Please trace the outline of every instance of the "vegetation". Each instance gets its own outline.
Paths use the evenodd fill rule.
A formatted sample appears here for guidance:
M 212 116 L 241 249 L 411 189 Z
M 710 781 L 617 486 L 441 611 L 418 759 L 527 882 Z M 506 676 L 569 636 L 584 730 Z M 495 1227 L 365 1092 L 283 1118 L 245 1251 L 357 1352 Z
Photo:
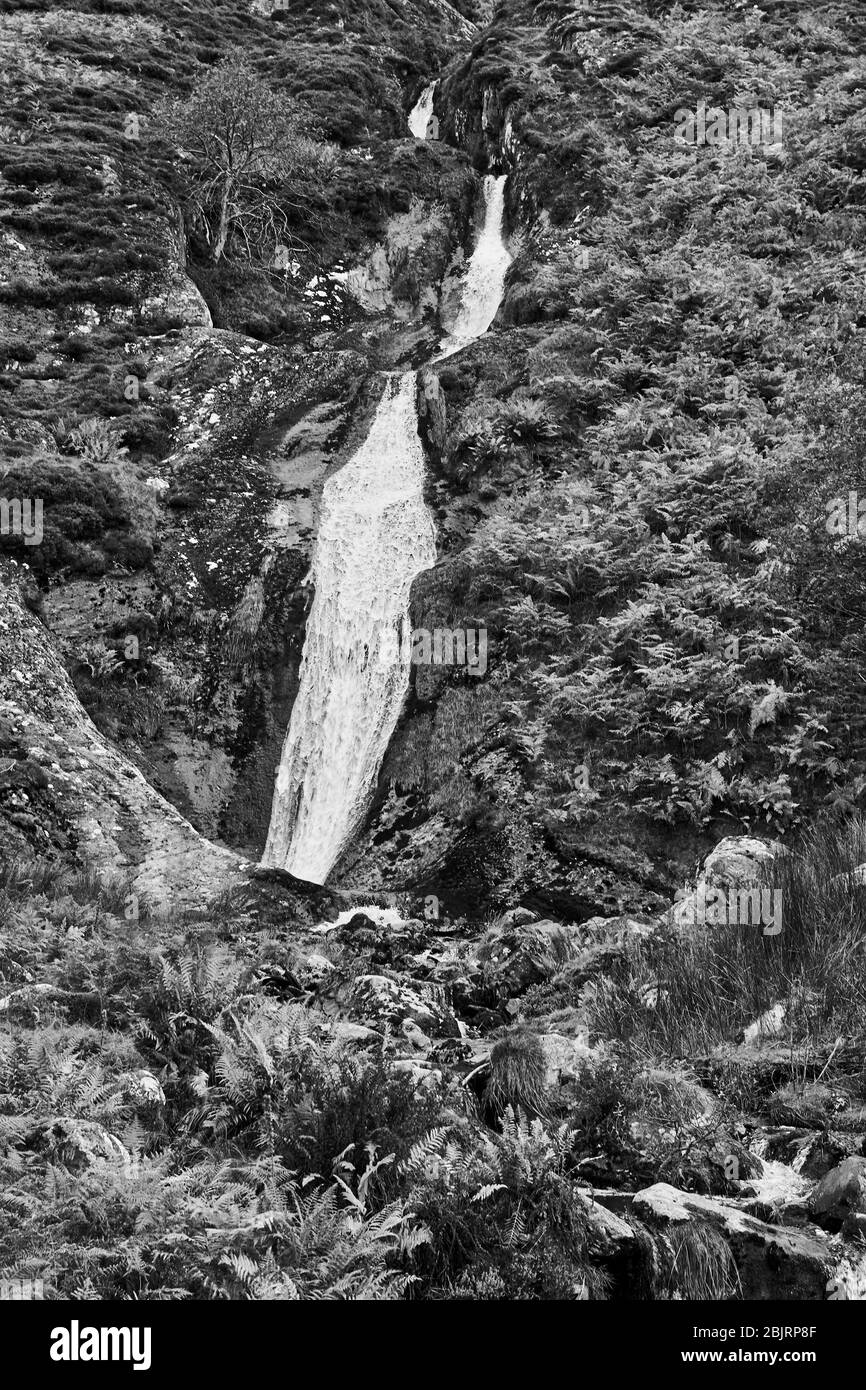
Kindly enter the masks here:
M 296 104 L 276 96 L 261 79 L 243 53 L 235 53 L 204 75 L 186 101 L 168 103 L 155 111 L 154 127 L 180 156 L 185 212 L 193 228 L 201 227 L 212 263 L 217 266 L 229 247 L 238 255 L 274 266 L 281 248 L 286 254 L 294 245 L 288 215 L 322 194 L 327 167 L 324 150 L 305 134 L 303 117 Z
M 860 816 L 848 821 L 832 818 L 806 829 L 791 854 L 775 862 L 767 880 L 767 891 L 779 894 L 782 930 L 774 936 L 752 922 L 707 922 L 704 930 L 684 934 L 672 927 L 646 943 L 638 943 L 605 982 L 596 1000 L 594 1025 L 602 1036 L 616 1036 L 648 1055 L 691 1055 L 710 1051 L 718 1042 L 741 1040 L 745 1028 L 780 1004 L 785 1018 L 779 1033 L 791 1044 L 813 1049 L 830 1046 L 843 1037 L 856 1047 L 862 1038 L 866 980 L 866 892 L 856 871 L 866 859 L 866 827 Z
M 710 1224 L 659 1227 L 611 1219 L 637 1188 L 657 1183 L 746 1203 L 757 1158 L 807 1125 L 798 1171 L 821 1177 L 866 1131 L 864 805 L 864 385 L 862 18 L 845 7 L 591 6 L 532 0 L 442 6 L 432 0 L 300 0 L 287 8 L 174 0 L 0 0 L 7 109 L 0 135 L 0 471 L 3 495 L 43 500 L 43 542 L 0 536 L 2 573 L 44 623 L 98 732 L 209 833 L 256 857 L 300 649 L 315 473 L 357 436 L 378 369 L 414 365 L 439 337 L 435 295 L 470 218 L 477 172 L 506 163 L 512 265 L 500 317 L 485 337 L 439 365 L 428 479 L 442 557 L 411 595 L 417 626 L 486 628 L 491 652 L 484 680 L 458 667 L 413 672 L 412 695 L 386 758 L 358 868 L 365 882 L 421 891 L 436 910 L 397 929 L 306 920 L 328 896 L 268 898 L 261 881 L 185 916 L 154 917 L 128 881 L 86 866 L 63 799 L 81 769 L 69 746 L 34 747 L 28 700 L 53 716 L 57 682 L 0 613 L 5 703 L 0 714 L 0 830 L 34 857 L 0 859 L 0 1278 L 42 1277 L 49 1297 L 93 1299 L 439 1299 L 738 1298 L 742 1287 L 731 1244 Z M 782 896 L 783 931 L 712 921 L 691 932 L 661 913 L 710 846 L 739 831 L 784 841 L 765 885 Z M 683 146 L 674 113 L 700 104 L 781 109 L 782 147 Z M 352 301 L 345 273 L 384 259 L 400 314 Z M 406 110 L 433 72 L 442 142 L 409 139 Z M 381 1017 L 359 1012 L 358 995 L 381 988 L 391 1003 Z

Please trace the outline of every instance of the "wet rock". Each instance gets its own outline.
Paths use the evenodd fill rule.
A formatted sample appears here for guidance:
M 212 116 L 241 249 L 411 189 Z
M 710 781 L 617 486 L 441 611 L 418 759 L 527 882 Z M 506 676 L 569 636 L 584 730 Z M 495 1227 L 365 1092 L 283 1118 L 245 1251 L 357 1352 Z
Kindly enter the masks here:
M 381 920 L 364 912 L 357 912 L 346 922 L 339 925 L 336 931 L 336 939 L 346 946 L 352 954 L 361 955 L 367 964 L 402 969 L 407 968 L 407 958 L 424 946 L 426 941 L 427 929 L 423 923 L 416 921 L 391 920 L 384 912 Z
M 838 1229 L 849 1215 L 857 1213 L 866 1213 L 866 1157 L 848 1157 L 823 1177 L 812 1195 L 810 1208 L 816 1220 L 829 1229 Z
M 591 1193 L 580 1199 L 587 1223 L 586 1237 L 588 1249 L 592 1256 L 603 1264 L 618 1263 L 633 1258 L 638 1252 L 637 1236 L 632 1226 L 622 1217 L 594 1200 Z
M 503 304 L 502 313 L 503 323 L 510 326 L 522 326 L 538 322 L 549 316 L 541 290 L 534 285 L 516 284 L 509 289 Z
M 447 443 L 447 419 L 445 398 L 437 374 L 430 370 L 425 370 L 420 375 L 419 381 L 420 385 L 418 400 L 419 418 L 419 431 L 426 442 L 430 451 L 438 460 L 444 456 Z
M 375 935 L 378 930 L 378 925 L 373 918 L 362 912 L 357 912 L 345 923 L 338 928 L 340 935 L 349 938 L 360 932 L 368 932 Z
M 851 1152 L 848 1143 L 849 1136 L 841 1135 L 834 1136 L 828 1132 L 789 1127 L 785 1127 L 768 1134 L 766 1142 L 766 1155 L 768 1159 L 781 1161 L 803 1176 L 814 1181 L 823 1177 Z M 851 1136 L 852 1145 L 859 1151 L 862 1147 L 863 1136 Z

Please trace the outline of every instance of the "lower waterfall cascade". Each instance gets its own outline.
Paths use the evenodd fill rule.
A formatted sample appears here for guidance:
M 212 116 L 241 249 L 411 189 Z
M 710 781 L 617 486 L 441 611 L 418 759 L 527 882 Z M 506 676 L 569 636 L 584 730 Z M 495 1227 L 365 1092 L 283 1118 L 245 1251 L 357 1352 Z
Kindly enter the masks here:
M 389 377 L 366 440 L 349 462 L 324 485 L 320 524 L 310 577 L 315 589 L 302 658 L 299 692 L 293 709 L 276 782 L 271 823 L 262 863 L 283 867 L 299 878 L 322 883 L 361 816 L 396 724 L 409 683 L 409 595 L 413 579 L 436 562 L 435 528 L 423 498 L 424 456 L 417 426 L 415 371 Z

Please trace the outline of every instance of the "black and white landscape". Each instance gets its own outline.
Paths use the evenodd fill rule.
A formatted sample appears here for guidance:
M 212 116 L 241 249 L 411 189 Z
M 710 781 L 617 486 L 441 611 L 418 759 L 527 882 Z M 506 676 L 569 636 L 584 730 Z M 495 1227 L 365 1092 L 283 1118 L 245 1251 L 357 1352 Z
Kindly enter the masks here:
M 0 1299 L 77 1302 L 341 1300 L 745 1303 L 866 1299 L 866 16 L 841 0 L 682 0 L 0 0 Z

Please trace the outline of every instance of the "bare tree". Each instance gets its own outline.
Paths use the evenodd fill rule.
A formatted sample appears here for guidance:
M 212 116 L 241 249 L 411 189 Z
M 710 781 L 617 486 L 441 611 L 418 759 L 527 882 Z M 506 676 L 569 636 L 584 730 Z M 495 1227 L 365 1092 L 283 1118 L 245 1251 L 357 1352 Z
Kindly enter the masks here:
M 289 212 L 304 211 L 309 215 L 312 197 L 321 186 L 331 158 L 327 149 L 312 139 L 297 103 L 274 92 L 256 73 L 244 54 L 231 55 L 201 78 L 186 100 L 161 103 L 155 114 L 155 131 L 179 152 L 179 171 L 185 185 L 187 208 L 202 226 L 215 266 L 235 246 L 250 260 L 265 258 L 281 243 L 293 243 L 289 231 Z

